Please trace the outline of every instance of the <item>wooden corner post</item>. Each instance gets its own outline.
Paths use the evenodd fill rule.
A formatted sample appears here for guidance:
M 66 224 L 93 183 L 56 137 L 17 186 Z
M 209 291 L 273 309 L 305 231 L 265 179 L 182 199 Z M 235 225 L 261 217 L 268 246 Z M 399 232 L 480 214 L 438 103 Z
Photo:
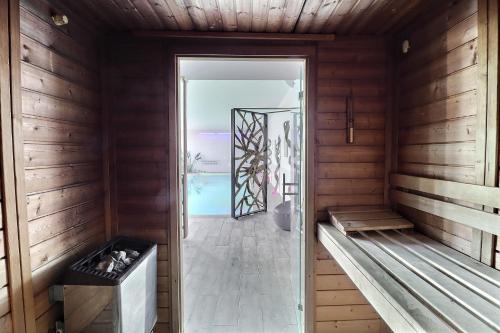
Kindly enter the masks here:
M 31 267 L 29 251 L 28 230 L 26 215 L 26 199 L 24 187 L 23 145 L 22 132 L 21 97 L 20 40 L 20 23 L 19 0 L 0 0 L 0 64 L 0 116 L 1 146 L 2 208 L 5 237 L 6 258 L 8 266 L 8 284 L 12 324 L 14 332 L 35 332 L 35 321 L 34 300 L 31 281 Z
M 478 126 L 476 132 L 477 157 L 476 172 L 477 184 L 493 187 L 498 186 L 498 119 L 499 115 L 498 108 L 498 27 L 499 23 L 498 18 L 498 0 L 478 0 L 478 64 L 479 68 L 478 89 Z M 473 257 L 489 265 L 494 265 L 495 235 L 482 231 L 474 230 L 472 242 Z M 494 212 L 493 207 L 484 207 L 484 211 Z
M 0 113 L 0 126 L 1 144 L 0 148 L 1 156 L 1 174 L 2 182 L 1 187 L 2 219 L 3 229 L 0 233 L 4 233 L 5 257 L 7 264 L 7 274 L 12 327 L 15 332 L 26 332 L 25 324 L 21 269 L 20 262 L 17 216 L 15 196 L 14 171 L 12 140 L 12 124 L 11 117 L 12 113 L 11 94 L 10 44 L 9 11 L 9 1 L 0 0 Z M 0 329 L 8 329 L 5 327 L 0 327 Z
M 20 13 L 20 5 L 19 0 L 9 0 L 10 47 L 11 75 L 12 135 L 13 157 L 15 194 L 15 198 L 17 213 L 17 220 L 22 281 L 25 323 L 27 332 L 35 332 L 35 303 L 32 285 L 32 275 L 30 253 L 25 183 L 24 164 L 24 146 L 22 116 L 21 83 L 21 70 Z
M 488 26 L 487 27 L 487 88 L 486 105 L 487 109 L 486 120 L 485 157 L 485 185 L 495 187 L 499 186 L 498 181 L 498 172 L 499 166 L 498 162 L 499 140 L 499 113 L 498 94 L 499 90 L 498 81 L 498 63 L 499 49 L 498 45 L 499 39 L 499 17 L 499 0 L 488 0 L 486 9 Z M 494 265 L 494 257 L 495 243 L 498 236 L 483 232 L 481 240 L 481 261 L 486 264 L 490 265 Z M 485 207 L 487 211 L 493 212 L 493 208 Z

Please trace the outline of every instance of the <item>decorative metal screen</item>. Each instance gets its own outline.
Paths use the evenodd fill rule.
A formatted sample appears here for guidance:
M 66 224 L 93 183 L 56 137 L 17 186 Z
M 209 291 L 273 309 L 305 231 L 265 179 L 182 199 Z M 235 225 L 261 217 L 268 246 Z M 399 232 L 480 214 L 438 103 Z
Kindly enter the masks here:
M 237 218 L 255 213 L 267 211 L 267 185 L 268 181 L 267 166 L 268 161 L 267 154 L 268 149 L 267 144 L 268 139 L 267 126 L 267 114 L 237 108 L 232 110 L 232 180 L 231 184 L 232 188 L 232 217 Z

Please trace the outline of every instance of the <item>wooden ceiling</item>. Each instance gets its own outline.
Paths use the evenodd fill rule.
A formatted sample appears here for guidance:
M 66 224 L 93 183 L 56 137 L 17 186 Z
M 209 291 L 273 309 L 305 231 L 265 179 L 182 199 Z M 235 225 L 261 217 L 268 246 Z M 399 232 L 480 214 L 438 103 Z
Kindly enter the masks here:
M 270 32 L 293 33 L 334 33 L 338 35 L 377 35 L 384 34 L 399 27 L 410 20 L 433 0 L 80 0 L 64 2 L 74 13 L 84 15 L 113 30 L 158 30 L 213 31 Z

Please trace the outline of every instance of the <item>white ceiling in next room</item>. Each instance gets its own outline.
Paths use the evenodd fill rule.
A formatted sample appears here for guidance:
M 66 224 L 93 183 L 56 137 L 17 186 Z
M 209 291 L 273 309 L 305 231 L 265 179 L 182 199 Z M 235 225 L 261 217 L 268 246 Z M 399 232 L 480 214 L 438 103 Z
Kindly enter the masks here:
M 300 79 L 300 74 L 304 61 L 300 59 L 254 59 L 202 58 L 182 58 L 180 61 L 180 76 L 188 80 L 295 80 Z

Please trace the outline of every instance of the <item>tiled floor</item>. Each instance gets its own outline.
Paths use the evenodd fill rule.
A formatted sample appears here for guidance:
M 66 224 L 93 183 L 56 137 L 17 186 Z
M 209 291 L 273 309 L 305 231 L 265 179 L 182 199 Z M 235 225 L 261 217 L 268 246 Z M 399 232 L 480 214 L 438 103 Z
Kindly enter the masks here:
M 184 299 L 184 327 L 186 333 L 203 332 L 249 332 L 253 333 L 264 332 L 298 332 L 296 316 L 296 304 L 294 300 L 291 273 L 291 254 L 294 250 L 291 232 L 277 229 L 270 213 L 234 220 L 228 217 L 216 218 L 189 218 L 189 237 L 183 241 Z

